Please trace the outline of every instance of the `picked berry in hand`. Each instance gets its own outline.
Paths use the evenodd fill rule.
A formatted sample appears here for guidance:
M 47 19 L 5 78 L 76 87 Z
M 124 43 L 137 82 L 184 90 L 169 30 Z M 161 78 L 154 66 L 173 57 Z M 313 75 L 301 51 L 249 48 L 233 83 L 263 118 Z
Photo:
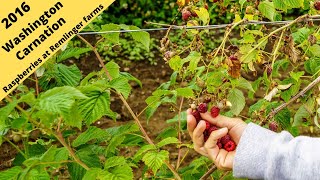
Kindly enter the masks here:
M 197 122 L 197 123 L 201 120 L 201 116 L 198 110 L 194 110 L 193 109 L 192 114 L 195 118 Z
M 224 149 L 229 152 L 232 151 L 234 151 L 236 149 L 236 145 L 234 141 L 231 140 L 229 141 L 224 145 Z

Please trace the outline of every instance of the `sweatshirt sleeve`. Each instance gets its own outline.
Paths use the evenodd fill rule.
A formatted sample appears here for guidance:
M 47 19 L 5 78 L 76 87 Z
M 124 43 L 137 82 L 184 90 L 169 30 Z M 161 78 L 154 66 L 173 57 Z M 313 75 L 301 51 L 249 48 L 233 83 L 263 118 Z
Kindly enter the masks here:
M 320 179 L 320 138 L 314 138 L 302 136 L 295 138 L 289 133 L 285 131 L 279 133 L 275 133 L 269 130 L 256 125 L 250 122 L 245 130 L 241 138 L 236 151 L 233 170 L 234 176 L 239 178 L 260 179 L 295 179 L 299 180 L 304 179 Z

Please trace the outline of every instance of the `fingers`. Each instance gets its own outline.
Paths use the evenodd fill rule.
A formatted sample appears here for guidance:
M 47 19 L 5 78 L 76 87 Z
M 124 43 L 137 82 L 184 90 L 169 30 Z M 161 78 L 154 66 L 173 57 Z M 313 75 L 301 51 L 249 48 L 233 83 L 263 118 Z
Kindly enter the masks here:
M 189 134 L 192 139 L 193 135 L 193 132 L 197 125 L 197 123 L 195 117 L 191 114 L 192 110 L 193 109 L 188 109 L 187 112 L 187 127 Z
M 212 124 L 214 124 L 220 127 L 228 127 L 226 128 L 230 129 L 241 122 L 243 121 L 240 119 L 235 118 L 231 118 L 221 115 L 220 115 L 215 118 L 213 118 L 209 112 L 205 112 L 207 113 L 201 113 L 201 117 L 206 120 L 210 122 Z
M 203 133 L 205 129 L 206 128 L 205 123 L 204 121 L 200 121 L 194 130 L 193 133 L 192 139 L 194 144 L 194 149 L 199 153 L 205 156 L 208 156 L 208 154 L 203 146 L 204 141 L 204 137 Z
M 226 128 L 222 128 L 220 129 L 212 132 L 209 138 L 205 144 L 204 146 L 205 150 L 207 153 L 209 158 L 213 160 L 216 165 L 219 169 L 227 170 L 232 169 L 233 164 L 234 152 L 227 152 L 227 151 L 223 149 L 219 149 L 219 148 L 217 145 L 217 141 L 228 133 L 228 129 Z

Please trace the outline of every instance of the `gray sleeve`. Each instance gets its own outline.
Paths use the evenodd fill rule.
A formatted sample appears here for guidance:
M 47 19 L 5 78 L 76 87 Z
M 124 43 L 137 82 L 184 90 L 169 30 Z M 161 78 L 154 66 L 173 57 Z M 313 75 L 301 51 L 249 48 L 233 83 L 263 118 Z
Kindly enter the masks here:
M 269 130 L 256 125 L 250 122 L 245 130 L 241 138 L 236 151 L 233 170 L 234 176 L 239 178 L 260 179 L 295 179 L 299 180 L 304 179 L 320 179 L 320 138 L 311 138 L 302 136 L 295 138 L 292 135 L 285 131 L 279 133 L 275 133 Z

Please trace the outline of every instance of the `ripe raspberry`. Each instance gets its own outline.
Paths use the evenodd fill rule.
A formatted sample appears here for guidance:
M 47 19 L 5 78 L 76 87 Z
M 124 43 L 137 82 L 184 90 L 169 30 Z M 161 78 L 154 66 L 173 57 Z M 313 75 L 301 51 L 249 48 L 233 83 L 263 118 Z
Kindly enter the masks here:
M 234 61 L 238 60 L 238 57 L 234 55 L 232 55 L 228 58 L 232 61 Z
M 221 148 L 222 150 L 223 146 L 221 142 L 217 142 L 217 146 L 218 146 L 220 150 Z
M 219 115 L 220 109 L 216 106 L 215 106 L 211 108 L 211 115 L 214 119 L 215 118 Z
M 224 145 L 228 143 L 231 139 L 230 135 L 226 134 L 228 135 L 226 135 L 220 139 L 221 143 Z
M 205 143 L 208 139 L 210 137 L 205 135 L 204 137 L 204 141 Z
M 208 107 L 206 103 L 200 103 L 198 107 L 198 111 L 201 113 L 206 113 L 208 109 Z
M 197 122 L 197 123 L 201 120 L 201 116 L 198 110 L 194 110 L 193 109 L 192 114 L 195 118 Z
M 218 130 L 218 127 L 217 127 L 213 125 L 212 125 L 208 131 L 209 135 L 214 131 Z
M 191 12 L 187 10 L 186 10 L 182 12 L 182 19 L 185 21 L 187 21 L 189 18 L 190 17 L 192 16 Z
M 320 10 L 320 1 L 316 1 L 314 4 L 314 6 L 316 10 Z
M 234 151 L 236 149 L 236 145 L 234 141 L 231 140 L 229 141 L 224 145 L 224 149 L 229 152 L 232 151 Z
M 277 123 L 273 121 L 274 122 L 269 123 L 269 129 L 275 132 L 277 132 L 278 128 L 278 124 Z
M 203 133 L 204 137 L 204 142 L 206 142 L 210 135 L 206 129 Z
M 206 125 L 206 129 L 208 132 L 211 127 L 211 124 L 207 121 L 205 121 Z

